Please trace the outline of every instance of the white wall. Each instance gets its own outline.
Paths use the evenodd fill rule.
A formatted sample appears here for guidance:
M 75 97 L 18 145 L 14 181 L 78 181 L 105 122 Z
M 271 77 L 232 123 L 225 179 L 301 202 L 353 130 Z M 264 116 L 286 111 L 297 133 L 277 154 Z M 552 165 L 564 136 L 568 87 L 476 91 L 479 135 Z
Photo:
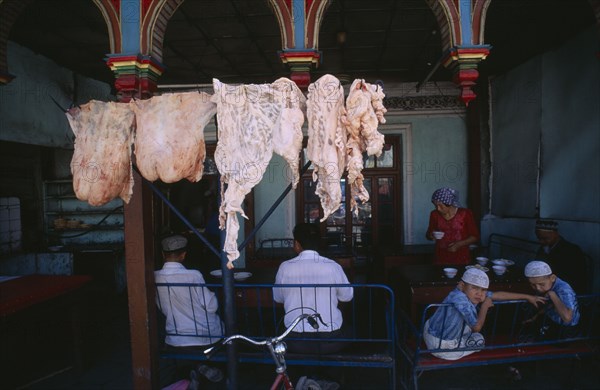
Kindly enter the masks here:
M 441 187 L 452 187 L 459 191 L 462 206 L 469 206 L 466 198 L 468 178 L 467 139 L 466 125 L 462 113 L 437 115 L 395 115 L 391 114 L 382 131 L 386 134 L 386 129 L 392 128 L 396 125 L 406 125 L 410 127 L 411 136 L 406 147 L 410 149 L 409 156 L 403 156 L 403 185 L 409 185 L 411 189 L 412 204 L 407 205 L 404 211 L 406 218 L 408 213 L 412 221 L 410 230 L 405 233 L 405 244 L 432 244 L 425 237 L 429 218 L 429 214 L 432 209 L 431 196 L 434 191 Z

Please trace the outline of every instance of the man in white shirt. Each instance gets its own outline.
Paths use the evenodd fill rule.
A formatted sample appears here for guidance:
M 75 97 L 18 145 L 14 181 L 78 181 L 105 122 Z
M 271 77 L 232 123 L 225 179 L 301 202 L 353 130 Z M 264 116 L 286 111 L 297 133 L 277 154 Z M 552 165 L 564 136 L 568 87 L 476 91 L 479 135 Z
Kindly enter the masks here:
M 342 313 L 338 307 L 338 301 L 347 302 L 353 299 L 353 287 L 291 287 L 283 288 L 273 287 L 274 300 L 284 304 L 285 314 L 284 325 L 289 326 L 297 316 L 303 313 L 312 314 L 318 311 L 327 327 L 320 324 L 319 329 L 315 329 L 305 320 L 297 325 L 289 337 L 332 338 L 343 337 L 343 320 Z M 316 224 L 300 223 L 294 229 L 294 249 L 298 256 L 281 264 L 276 275 L 275 284 L 350 284 L 341 266 L 333 260 L 320 256 L 317 250 L 319 246 L 320 238 L 319 228 Z M 332 353 L 340 350 L 344 344 L 333 342 L 312 343 L 308 342 L 294 342 L 290 340 L 287 345 L 291 351 L 302 353 Z
M 190 346 L 204 346 L 217 342 L 223 334 L 223 326 L 218 314 L 218 301 L 214 293 L 205 287 L 179 286 L 158 286 L 156 299 L 159 308 L 166 318 L 165 328 L 166 332 L 165 343 L 171 346 L 179 347 Z M 180 235 L 174 235 L 161 240 L 164 263 L 162 270 L 155 271 L 155 283 L 177 283 L 206 284 L 203 276 L 198 270 L 187 270 L 183 264 L 186 255 L 187 239 Z

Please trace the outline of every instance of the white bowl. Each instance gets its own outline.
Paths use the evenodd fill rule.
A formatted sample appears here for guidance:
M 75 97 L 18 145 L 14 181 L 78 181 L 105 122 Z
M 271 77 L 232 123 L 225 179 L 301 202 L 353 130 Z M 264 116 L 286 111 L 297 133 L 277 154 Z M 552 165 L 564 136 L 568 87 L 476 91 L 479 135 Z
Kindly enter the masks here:
M 494 265 L 501 266 L 505 266 L 507 265 L 505 260 L 503 259 L 495 259 L 491 261 Z
M 484 266 L 488 263 L 489 259 L 486 257 L 476 257 L 476 262 L 482 266 Z
M 506 271 L 506 267 L 502 265 L 494 265 L 492 268 L 495 274 L 499 276 L 504 274 Z
M 450 278 L 454 278 L 456 275 L 458 271 L 456 268 L 444 268 L 443 270 L 446 277 Z
M 432 234 L 435 239 L 442 239 L 444 237 L 445 233 L 441 231 L 433 231 Z

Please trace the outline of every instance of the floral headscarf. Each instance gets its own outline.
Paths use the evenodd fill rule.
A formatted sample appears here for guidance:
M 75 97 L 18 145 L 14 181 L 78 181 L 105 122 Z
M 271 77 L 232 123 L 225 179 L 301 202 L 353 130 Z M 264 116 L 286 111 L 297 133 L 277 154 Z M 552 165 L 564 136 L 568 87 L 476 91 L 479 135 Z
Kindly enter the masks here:
M 458 191 L 447 187 L 443 187 L 445 188 L 440 188 L 436 190 L 433 194 L 431 199 L 432 203 L 439 202 L 456 207 L 460 207 Z

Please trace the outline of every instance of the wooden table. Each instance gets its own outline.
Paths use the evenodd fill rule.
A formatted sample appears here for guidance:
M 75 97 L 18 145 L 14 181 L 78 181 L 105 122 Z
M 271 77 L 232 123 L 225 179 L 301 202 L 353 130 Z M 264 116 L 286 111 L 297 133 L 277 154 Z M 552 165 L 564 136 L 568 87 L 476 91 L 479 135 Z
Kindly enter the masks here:
M 407 265 L 402 267 L 392 278 L 396 279 L 394 286 L 396 290 L 399 303 L 407 311 L 413 320 L 419 320 L 424 306 L 433 303 L 441 303 L 446 296 L 455 288 L 465 270 L 465 266 L 453 266 L 458 269 L 457 276 L 451 279 L 444 276 L 443 269 L 448 266 L 427 264 L 422 265 Z M 491 270 L 487 272 L 490 282 L 489 291 L 507 291 L 525 293 L 532 293 L 529 283 L 523 275 L 522 270 L 511 266 L 503 276 L 497 276 Z
M 0 340 L 2 351 L 0 358 L 0 365 L 4 374 L 2 381 L 6 388 L 10 388 L 22 385 L 51 373 L 75 366 L 77 368 L 81 361 L 80 339 L 81 323 L 77 306 L 84 296 L 81 291 L 92 278 L 84 275 L 71 276 L 57 275 L 28 275 L 0 282 Z
M 393 284 L 390 278 L 393 274 L 397 274 L 398 270 L 403 267 L 409 265 L 428 264 L 432 264 L 433 260 L 434 249 L 434 245 L 395 245 L 393 246 L 385 246 L 375 249 L 374 279 L 379 282 Z

